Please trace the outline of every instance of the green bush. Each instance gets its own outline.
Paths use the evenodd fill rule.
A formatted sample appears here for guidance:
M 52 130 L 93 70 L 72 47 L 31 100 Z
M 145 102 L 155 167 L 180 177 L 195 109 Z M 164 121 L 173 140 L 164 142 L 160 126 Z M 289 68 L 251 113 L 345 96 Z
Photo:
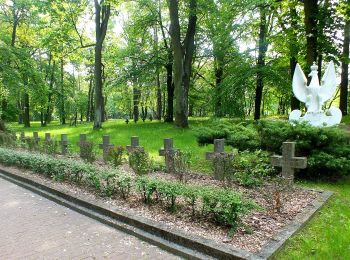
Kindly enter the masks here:
M 227 122 L 219 121 L 215 121 L 211 126 L 198 129 L 196 135 L 197 141 L 199 145 L 213 144 L 215 139 L 226 139 L 226 143 L 240 150 L 252 150 L 260 148 L 260 138 L 256 129 L 253 124 L 243 124 L 245 123 L 234 124 Z
M 96 155 L 94 143 L 90 141 L 83 141 L 79 143 L 80 149 L 80 157 L 84 160 L 88 162 L 92 162 L 96 159 Z
M 310 126 L 306 124 L 298 124 L 294 125 L 284 122 L 277 122 L 261 121 L 258 126 L 258 130 L 262 138 L 261 148 L 269 151 L 280 154 L 281 152 L 282 143 L 286 141 L 292 141 L 296 142 L 296 153 L 300 156 L 306 156 L 308 159 L 308 168 L 300 171 L 297 176 L 299 177 L 318 178 L 322 177 L 331 178 L 349 175 L 350 173 L 350 138 L 345 131 L 336 127 L 319 128 Z
M 248 187 L 252 187 L 262 185 L 265 177 L 270 176 L 274 171 L 274 170 L 270 163 L 270 155 L 267 151 L 257 150 L 252 152 L 250 151 L 244 151 L 237 154 L 232 162 L 232 168 L 231 175 L 226 177 L 237 182 L 241 185 Z
M 152 163 L 150 157 L 149 159 L 149 154 L 142 149 L 140 148 L 135 149 L 129 153 L 129 164 L 130 166 L 134 171 L 137 175 L 144 175 L 150 172 L 152 168 Z
M 200 145 L 213 143 L 215 138 L 225 138 L 227 144 L 232 146 L 242 151 L 246 150 L 253 152 L 260 149 L 271 153 L 280 154 L 283 142 L 290 141 L 296 142 L 296 156 L 308 156 L 308 169 L 300 170 L 297 176 L 304 178 L 335 177 L 345 176 L 350 174 L 350 138 L 345 131 L 336 127 L 319 128 L 310 126 L 306 124 L 300 124 L 292 125 L 286 121 L 280 121 L 262 120 L 255 124 L 245 124 L 241 123 L 236 125 L 225 122 L 216 123 L 209 127 L 202 128 L 198 129 L 197 140 Z M 246 170 L 240 171 L 239 178 L 244 185 L 255 185 L 255 180 L 251 178 L 254 171 L 261 171 L 261 165 L 252 163 L 254 164 L 246 167 Z M 236 167 L 241 168 L 240 161 L 236 162 Z
M 120 146 L 115 146 L 117 147 L 113 147 L 108 150 L 108 154 L 107 161 L 113 165 L 113 166 L 117 167 L 121 165 L 122 165 L 123 161 L 123 155 L 125 150 L 124 147 Z
M 0 148 L 0 163 L 2 164 L 24 168 L 60 181 L 63 180 L 70 181 L 93 188 L 105 196 L 109 196 L 120 194 L 123 199 L 127 199 L 132 190 L 139 192 L 144 203 L 148 204 L 157 203 L 164 205 L 166 209 L 173 213 L 181 209 L 184 213 L 188 210 L 194 220 L 196 218 L 212 221 L 218 224 L 228 226 L 234 231 L 239 223 L 239 218 L 251 209 L 257 206 L 253 202 L 244 200 L 241 195 L 229 190 L 214 187 L 192 186 L 177 182 L 169 182 L 143 176 L 135 178 L 119 171 L 108 169 L 99 169 L 90 164 L 70 159 L 58 159 L 48 155 L 31 153 L 3 148 Z

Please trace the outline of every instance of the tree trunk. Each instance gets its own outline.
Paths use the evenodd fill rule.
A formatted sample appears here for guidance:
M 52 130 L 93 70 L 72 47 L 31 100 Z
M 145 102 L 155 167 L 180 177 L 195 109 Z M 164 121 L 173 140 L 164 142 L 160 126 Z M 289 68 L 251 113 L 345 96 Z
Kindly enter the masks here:
M 53 93 L 54 75 L 56 64 L 54 60 L 52 66 L 51 70 L 49 87 L 48 102 L 47 108 L 46 111 L 44 118 L 44 126 L 51 122 L 52 118 L 52 99 Z M 50 56 L 50 62 L 51 60 L 51 54 Z
M 170 33 L 174 52 L 174 84 L 176 101 L 175 120 L 175 126 L 182 128 L 188 128 L 188 95 L 192 70 L 192 64 L 194 49 L 195 47 L 194 42 L 197 20 L 197 0 L 190 0 L 189 6 L 190 6 L 188 25 L 184 44 L 181 43 L 181 31 L 179 19 L 179 15 L 178 0 L 169 0 L 169 9 L 171 25 Z
M 348 113 L 348 102 L 349 94 L 348 85 L 349 79 L 348 81 L 349 69 L 348 71 L 349 63 L 349 54 L 350 32 L 350 7 L 348 7 L 347 14 L 348 15 L 346 21 L 344 28 L 344 40 L 343 45 L 342 66 L 341 78 L 340 89 L 340 105 L 339 107 L 343 114 L 343 115 L 347 115 Z M 346 1 L 350 6 L 350 0 Z
M 103 0 L 99 3 L 99 0 L 94 0 L 95 4 L 95 20 L 96 34 L 95 57 L 95 69 L 94 73 L 95 79 L 95 102 L 94 125 L 94 129 L 98 129 L 102 128 L 103 114 L 104 111 L 103 106 L 103 93 L 102 70 L 102 52 L 103 44 L 106 34 L 108 26 L 108 23 L 110 15 L 110 4 L 106 4 Z
M 135 123 L 138 122 L 139 118 L 139 106 L 141 93 L 137 86 L 137 83 L 134 83 L 133 92 L 133 118 Z
M 157 95 L 156 93 L 157 98 L 157 102 L 155 119 L 157 120 L 161 120 L 162 116 L 162 96 L 160 78 L 160 73 L 158 63 L 156 66 L 156 75 L 155 79 L 157 88 Z M 159 47 L 158 30 L 156 26 L 154 29 L 154 48 L 155 48 L 157 63 L 159 59 Z
M 29 95 L 30 94 L 26 93 L 24 95 L 24 115 L 23 119 L 24 123 L 24 127 L 29 128 L 30 126 L 30 109 L 29 105 L 30 107 L 29 100 Z
M 266 34 L 266 7 L 260 7 L 260 20 L 259 41 L 259 51 L 257 65 L 256 83 L 255 104 L 254 118 L 255 120 L 259 120 L 261 115 L 261 106 L 263 91 L 264 83 L 264 79 L 263 70 L 265 66 L 265 58 L 267 49 Z
M 223 116 L 222 103 L 222 94 L 221 85 L 223 78 L 223 63 L 222 58 L 217 57 L 215 60 L 215 76 L 216 80 L 215 91 L 215 116 L 217 117 L 221 117 Z
M 168 54 L 168 64 L 166 65 L 167 77 L 167 108 L 166 112 L 165 121 L 166 122 L 172 123 L 174 120 L 174 88 L 175 88 L 173 80 L 173 54 L 171 53 L 172 54 Z
M 306 41 L 307 48 L 306 59 L 308 68 L 307 69 L 309 70 L 311 65 L 316 61 L 318 55 L 317 54 L 317 40 L 318 32 L 317 27 L 318 5 L 318 0 L 305 0 L 304 3 L 304 10 L 305 16 L 304 21 L 305 25 L 306 37 L 307 43 Z
M 290 50 L 290 69 L 291 81 L 293 80 L 294 72 L 298 61 L 297 58 L 299 52 L 298 43 L 297 29 L 298 24 L 297 23 L 298 15 L 296 10 L 296 6 L 294 6 L 290 8 L 291 22 L 290 24 L 292 32 L 289 46 Z M 293 91 L 290 92 L 292 92 L 291 101 L 291 110 L 299 110 L 300 108 L 300 102 L 294 95 Z
M 65 104 L 64 84 L 64 62 L 62 58 L 61 61 L 61 81 L 60 100 L 61 120 L 61 124 L 64 125 L 66 124 Z

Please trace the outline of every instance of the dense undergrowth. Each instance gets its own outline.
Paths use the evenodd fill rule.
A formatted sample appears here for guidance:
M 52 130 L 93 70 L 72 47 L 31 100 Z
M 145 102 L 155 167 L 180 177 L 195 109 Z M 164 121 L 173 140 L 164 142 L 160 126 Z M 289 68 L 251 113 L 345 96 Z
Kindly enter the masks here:
M 242 151 L 249 151 L 262 150 L 274 153 L 281 154 L 282 143 L 286 141 L 292 141 L 296 142 L 296 152 L 298 156 L 308 156 L 308 165 L 307 169 L 300 171 L 298 176 L 303 177 L 318 178 L 323 177 L 330 178 L 350 175 L 350 138 L 344 130 L 335 127 L 323 128 L 312 127 L 305 124 L 292 125 L 287 122 L 266 120 L 255 123 L 245 123 L 233 124 L 223 121 L 214 121 L 212 125 L 200 128 L 197 132 L 197 140 L 200 145 L 204 145 L 213 143 L 214 139 L 225 138 L 227 144 Z

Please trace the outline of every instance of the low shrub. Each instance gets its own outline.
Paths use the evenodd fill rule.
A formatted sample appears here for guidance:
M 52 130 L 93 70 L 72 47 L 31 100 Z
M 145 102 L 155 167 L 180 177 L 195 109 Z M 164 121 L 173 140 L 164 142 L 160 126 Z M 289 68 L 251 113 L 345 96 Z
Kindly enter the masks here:
M 125 151 L 125 148 L 122 146 L 117 146 L 113 147 L 108 150 L 108 154 L 107 161 L 115 167 L 122 165 L 123 161 L 123 155 Z
M 244 124 L 246 123 L 233 124 L 228 122 L 220 121 L 215 121 L 211 126 L 207 127 L 203 127 L 197 130 L 196 137 L 199 145 L 213 144 L 215 139 L 226 139 L 226 143 L 240 150 L 250 150 L 259 149 L 260 145 L 260 138 L 256 129 L 253 124 Z
M 129 154 L 129 164 L 130 166 L 134 171 L 137 175 L 144 175 L 150 172 L 152 168 L 152 163 L 148 153 L 144 151 L 144 150 L 140 148 L 136 148 L 131 152 Z
M 48 155 L 31 153 L 3 148 L 0 148 L 0 163 L 7 165 L 21 167 L 52 178 L 59 181 L 64 180 L 87 186 L 93 188 L 105 196 L 109 196 L 120 194 L 123 199 L 127 199 L 132 191 L 139 193 L 142 200 L 145 204 L 159 203 L 164 206 L 169 211 L 173 213 L 181 209 L 183 213 L 189 211 L 193 219 L 205 219 L 229 227 L 234 231 L 239 223 L 239 218 L 257 205 L 249 200 L 245 200 L 237 193 L 230 190 L 219 188 L 187 185 L 179 182 L 169 182 L 143 176 L 139 176 L 136 178 L 116 170 L 108 169 L 99 169 L 90 164 L 70 159 L 58 159 Z
M 248 187 L 261 186 L 263 182 L 266 177 L 271 175 L 275 172 L 273 168 L 270 163 L 270 155 L 267 151 L 257 150 L 252 152 L 250 151 L 244 151 L 237 154 L 232 162 L 232 169 L 231 174 L 226 177 L 236 182 L 241 185 Z
M 262 120 L 255 124 L 250 123 L 244 124 L 242 123 L 234 125 L 227 122 L 216 122 L 211 126 L 198 129 L 197 140 L 200 145 L 213 143 L 215 138 L 225 138 L 227 144 L 241 151 L 247 150 L 251 152 L 258 150 L 263 150 L 271 153 L 281 154 L 282 143 L 288 141 L 296 142 L 296 156 L 307 156 L 309 161 L 307 169 L 300 170 L 297 176 L 302 178 L 339 177 L 350 174 L 350 137 L 345 131 L 339 128 L 335 127 L 320 128 L 311 126 L 304 123 L 292 125 L 286 121 L 280 121 Z M 251 171 L 261 171 L 261 165 L 254 163 L 248 167 L 244 167 L 246 172 L 240 171 L 239 178 L 244 185 L 254 184 L 255 180 L 251 179 Z M 241 161 L 236 162 L 236 168 L 242 168 Z
M 92 162 L 96 159 L 96 155 L 94 143 L 90 141 L 84 141 L 79 143 L 80 149 L 80 157 L 84 160 L 88 162 Z
M 186 181 L 186 176 L 190 171 L 191 161 L 192 153 L 188 151 L 180 151 L 180 150 L 176 152 L 173 159 L 174 159 L 174 172 L 180 181 Z

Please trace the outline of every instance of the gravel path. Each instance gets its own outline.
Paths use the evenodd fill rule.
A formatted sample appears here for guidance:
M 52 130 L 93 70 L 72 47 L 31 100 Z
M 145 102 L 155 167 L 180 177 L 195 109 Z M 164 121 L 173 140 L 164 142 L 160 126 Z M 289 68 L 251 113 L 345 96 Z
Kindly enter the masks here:
M 44 198 L 38 195 L 0 178 L 0 259 L 103 259 L 133 259 L 137 260 L 142 259 L 180 259 L 175 256 L 128 234 L 121 232 Z

